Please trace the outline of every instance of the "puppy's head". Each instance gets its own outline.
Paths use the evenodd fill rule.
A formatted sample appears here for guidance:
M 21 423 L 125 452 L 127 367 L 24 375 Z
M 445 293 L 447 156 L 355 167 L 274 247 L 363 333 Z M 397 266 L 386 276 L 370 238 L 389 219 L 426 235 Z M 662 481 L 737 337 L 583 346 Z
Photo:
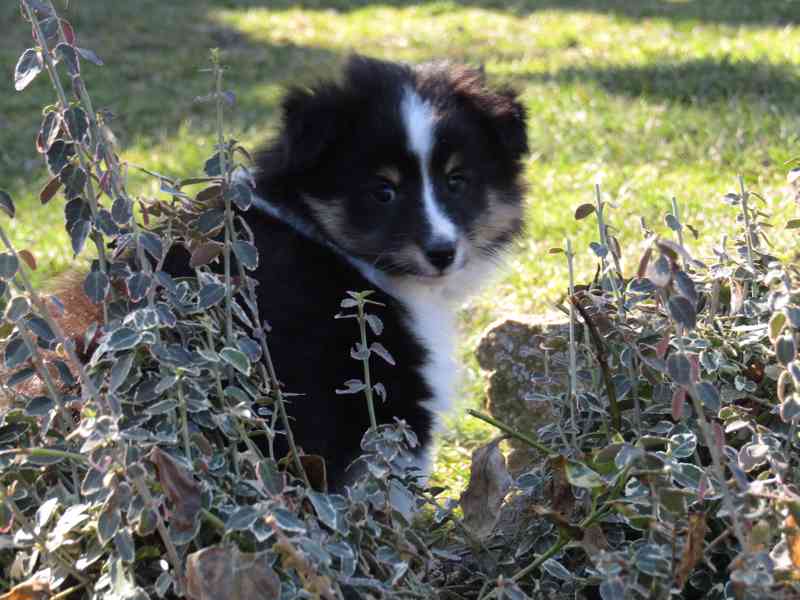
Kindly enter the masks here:
M 421 278 L 433 282 L 465 268 L 470 263 L 491 258 L 504 248 L 522 228 L 520 173 L 527 146 L 524 109 L 510 90 L 489 90 L 481 71 L 442 63 L 414 68 L 357 56 L 350 59 L 340 82 L 290 91 L 283 104 L 283 131 L 263 162 L 261 181 L 265 192 L 286 198 L 282 206 L 300 214 L 341 250 L 390 275 Z

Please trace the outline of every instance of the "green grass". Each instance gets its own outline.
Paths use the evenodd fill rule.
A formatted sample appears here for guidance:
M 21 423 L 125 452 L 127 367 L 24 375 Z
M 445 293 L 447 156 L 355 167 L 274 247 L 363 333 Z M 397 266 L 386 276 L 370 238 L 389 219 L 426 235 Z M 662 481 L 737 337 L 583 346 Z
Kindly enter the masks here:
M 677 196 L 688 220 L 702 231 L 708 243 L 717 240 L 731 209 L 718 201 L 740 174 L 767 198 L 779 224 L 796 209 L 785 183 L 786 161 L 795 155 L 800 124 L 800 7 L 796 2 L 773 0 L 558 0 L 379 3 L 312 0 L 299 5 L 286 1 L 194 1 L 113 3 L 85 0 L 71 3 L 68 16 L 78 33 L 79 45 L 94 49 L 106 62 L 106 67 L 83 66 L 96 106 L 111 109 L 123 159 L 160 172 L 187 175 L 198 172 L 212 145 L 210 107 L 192 101 L 209 90 L 210 81 L 205 69 L 208 47 L 221 47 L 227 64 L 226 85 L 237 93 L 238 105 L 229 122 L 230 133 L 253 147 L 273 130 L 281 86 L 326 75 L 352 50 L 387 58 L 416 61 L 443 57 L 485 65 L 490 78 L 518 87 L 530 114 L 530 140 L 533 151 L 527 165 L 529 229 L 497 285 L 464 312 L 466 376 L 465 403 L 479 403 L 483 382 L 469 356 L 480 331 L 494 318 L 510 312 L 544 311 L 563 292 L 565 277 L 563 258 L 545 251 L 570 236 L 579 254 L 578 272 L 585 277 L 595 266 L 585 247 L 597 236 L 594 222 L 572 220 L 573 207 L 592 199 L 595 180 L 620 206 L 609 214 L 626 248 L 624 266 L 631 273 L 639 243 L 639 214 L 660 233 L 668 234 L 662 220 L 672 194 Z M 0 96 L 0 186 L 15 195 L 20 213 L 11 233 L 19 247 L 33 248 L 42 267 L 42 277 L 72 265 L 61 226 L 61 204 L 38 207 L 37 194 L 45 175 L 33 145 L 41 107 L 54 97 L 43 75 L 22 93 L 13 93 L 11 75 L 16 58 L 30 43 L 28 28 L 19 19 L 15 2 L 0 5 L 0 60 L 8 75 L 6 91 Z M 455 418 L 441 453 L 439 477 L 458 490 L 463 481 L 468 450 L 488 432 L 478 424 Z M 131 189 L 145 195 L 158 193 L 146 178 L 130 170 Z

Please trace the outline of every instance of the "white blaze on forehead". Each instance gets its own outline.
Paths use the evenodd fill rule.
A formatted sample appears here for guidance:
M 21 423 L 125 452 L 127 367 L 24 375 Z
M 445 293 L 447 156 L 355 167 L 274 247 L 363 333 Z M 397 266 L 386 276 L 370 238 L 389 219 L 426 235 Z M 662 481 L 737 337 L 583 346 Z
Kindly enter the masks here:
M 453 223 L 444 213 L 436 200 L 430 174 L 430 163 L 434 140 L 435 114 L 430 104 L 422 99 L 412 89 L 406 89 L 402 100 L 401 111 L 403 122 L 406 132 L 409 150 L 419 157 L 423 188 L 423 199 L 426 216 L 431 226 L 433 237 L 452 241 L 456 240 L 456 229 Z

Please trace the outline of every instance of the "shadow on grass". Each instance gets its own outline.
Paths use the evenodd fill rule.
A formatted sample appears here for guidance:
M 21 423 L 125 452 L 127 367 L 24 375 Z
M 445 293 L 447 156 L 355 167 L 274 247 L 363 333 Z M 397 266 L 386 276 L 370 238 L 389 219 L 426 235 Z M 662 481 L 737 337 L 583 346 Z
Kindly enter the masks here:
M 753 25 L 782 26 L 800 23 L 800 10 L 795 0 L 545 0 L 413 0 L 381 0 L 374 2 L 363 0 L 306 0 L 300 3 L 290 0 L 222 0 L 218 3 L 231 8 L 250 7 L 267 7 L 274 9 L 306 8 L 345 11 L 357 10 L 372 5 L 404 6 L 441 5 L 443 12 L 449 6 L 470 6 L 502 11 L 518 15 L 528 15 L 547 10 L 554 11 L 582 11 L 608 14 L 634 20 L 657 18 L 678 21 L 693 21 L 734 25 Z
M 566 68 L 551 74 L 533 74 L 522 79 L 532 82 L 555 82 L 561 84 L 569 84 L 577 82 L 592 82 L 611 94 L 696 105 L 701 106 L 714 104 L 722 100 L 739 99 L 746 102 L 764 102 L 788 112 L 800 112 L 797 99 L 800 95 L 800 80 L 797 76 L 797 66 L 786 63 L 780 64 L 752 61 L 736 61 L 700 59 L 686 62 L 662 63 L 639 67 L 635 66 L 606 67 Z

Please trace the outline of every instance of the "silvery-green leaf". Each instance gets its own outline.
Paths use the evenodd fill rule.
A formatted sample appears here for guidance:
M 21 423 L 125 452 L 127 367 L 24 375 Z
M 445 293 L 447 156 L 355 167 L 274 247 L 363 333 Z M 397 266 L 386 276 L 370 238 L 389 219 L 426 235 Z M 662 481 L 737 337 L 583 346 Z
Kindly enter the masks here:
M 120 351 L 134 348 L 139 342 L 141 340 L 142 334 L 128 327 L 121 327 L 115 330 L 105 342 L 108 348 L 113 351 Z
M 229 347 L 224 347 L 219 354 L 221 359 L 246 376 L 250 375 L 250 367 L 251 369 L 250 361 L 244 353 L 236 349 Z
M 14 81 L 15 89 L 18 91 L 24 90 L 43 69 L 43 62 L 40 54 L 36 49 L 30 48 L 25 50 L 18 60 L 15 68 Z
M 83 288 L 86 295 L 92 303 L 99 304 L 104 300 L 108 293 L 110 287 L 110 283 L 105 273 L 99 270 L 89 272 L 84 282 Z
M 697 490 L 704 472 L 702 469 L 691 463 L 677 463 L 673 468 L 671 473 L 674 482 L 693 491 Z
M 249 529 L 262 513 L 251 506 L 240 506 L 226 519 L 225 528 L 226 532 L 235 531 L 244 531 Z
M 30 306 L 26 298 L 22 296 L 15 296 L 8 304 L 6 308 L 5 319 L 10 322 L 16 323 L 28 314 L 30 310 Z
M 30 358 L 31 353 L 27 345 L 24 341 L 22 337 L 15 337 L 8 342 L 4 350 L 4 364 L 6 369 L 12 370 L 20 365 Z
M 376 336 L 380 336 L 382 333 L 384 328 L 382 320 L 376 315 L 372 314 L 366 314 L 365 317 L 366 322 L 368 323 L 371 329 Z
M 777 359 L 784 365 L 787 365 L 796 358 L 797 351 L 792 333 L 786 333 L 778 338 L 775 344 L 775 351 Z
M 305 495 L 311 502 L 320 521 L 331 529 L 340 533 L 345 534 L 347 530 L 346 525 L 340 517 L 329 496 L 324 494 L 319 493 L 312 490 L 308 490 Z
M 570 459 L 566 464 L 566 473 L 567 479 L 571 485 L 583 488 L 592 488 L 604 486 L 605 483 L 598 473 L 581 463 Z
M 203 311 L 221 302 L 225 298 L 226 292 L 225 285 L 214 283 L 202 286 L 198 294 L 198 300 L 197 309 Z
M 388 363 L 393 366 L 396 364 L 394 359 L 385 347 L 381 344 L 377 342 L 373 342 L 370 346 L 370 351 L 375 353 Z
M 55 406 L 55 402 L 53 399 L 46 396 L 38 396 L 29 401 L 25 409 L 25 414 L 29 416 L 40 417 L 47 415 Z
M 712 384 L 706 381 L 702 381 L 693 386 L 705 408 L 716 414 L 719 410 L 721 405 L 720 394 L 716 387 Z
M 0 256 L 0 279 L 11 280 L 16 274 L 19 267 L 19 262 L 16 256 L 10 253 L 2 253 Z
M 667 370 L 671 379 L 677 384 L 682 385 L 691 385 L 691 364 L 687 357 L 681 353 L 672 353 L 667 360 Z
M 98 517 L 97 530 L 97 536 L 101 544 L 105 545 L 113 539 L 119 529 L 121 522 L 121 515 L 116 501 L 107 501 L 104 505 Z
M 687 299 L 681 296 L 670 296 L 668 303 L 668 307 L 670 315 L 676 323 L 688 330 L 694 329 L 696 325 L 696 311 L 694 305 Z
M 11 218 L 14 218 L 15 214 L 15 206 L 12 198 L 9 193 L 4 190 L 0 190 L 0 209 Z
M 109 385 L 109 393 L 114 393 L 125 381 L 131 369 L 134 357 L 134 353 L 129 353 L 116 359 L 111 369 Z
M 132 302 L 138 302 L 146 296 L 152 284 L 152 279 L 150 275 L 141 271 L 139 271 L 132 274 L 126 281 L 126 286 L 128 290 L 128 294 Z
M 671 552 L 667 552 L 664 547 L 654 544 L 645 544 L 638 549 L 635 555 L 634 563 L 638 570 L 648 575 L 664 578 L 671 576 L 671 567 L 672 561 Z
M 135 546 L 133 538 L 129 529 L 127 528 L 120 528 L 116 533 L 113 539 L 115 548 L 120 558 L 123 562 L 132 563 L 135 561 Z
M 253 270 L 257 268 L 259 259 L 257 250 L 255 246 L 249 242 L 241 240 L 233 242 L 232 246 L 234 253 L 238 261 L 248 270 Z
M 267 492 L 271 495 L 276 496 L 283 491 L 284 483 L 284 476 L 280 471 L 274 460 L 270 458 L 265 458 L 258 462 L 258 477 Z
M 306 531 L 306 527 L 304 523 L 293 514 L 287 510 L 282 508 L 274 508 L 272 514 L 276 523 L 284 532 L 304 534 Z
M 542 569 L 555 578 L 566 581 L 573 579 L 573 575 L 560 563 L 554 559 L 550 558 L 542 563 Z

